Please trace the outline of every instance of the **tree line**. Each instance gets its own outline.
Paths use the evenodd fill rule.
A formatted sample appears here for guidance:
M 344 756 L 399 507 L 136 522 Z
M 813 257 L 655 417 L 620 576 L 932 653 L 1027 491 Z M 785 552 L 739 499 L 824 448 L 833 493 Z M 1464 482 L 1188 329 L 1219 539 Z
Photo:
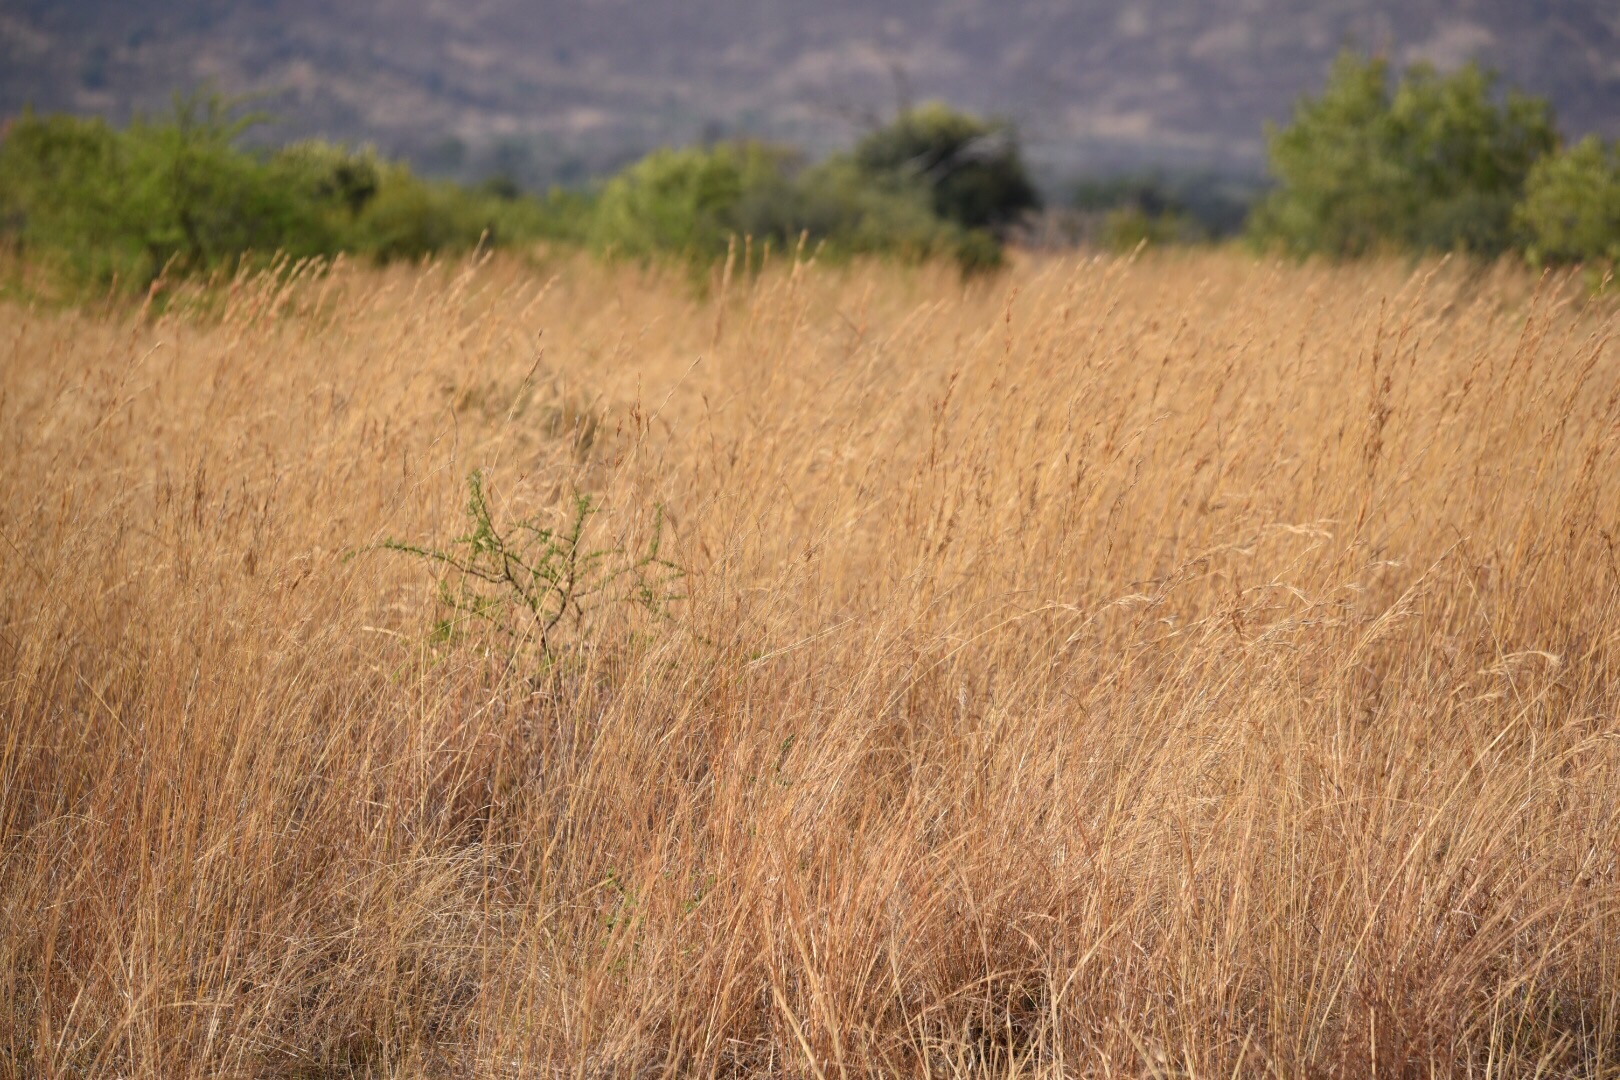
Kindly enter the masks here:
M 880 254 L 909 259 L 951 258 L 968 272 L 998 267 L 1009 239 L 1042 206 L 1013 125 L 932 104 L 906 109 L 843 152 L 813 162 L 790 148 L 749 141 L 657 151 L 590 190 L 529 194 L 500 179 L 476 187 L 429 180 L 371 150 L 312 140 L 265 151 L 244 148 L 241 136 L 264 117 L 241 114 L 217 94 L 177 97 L 172 113 L 117 128 L 99 119 L 27 112 L 7 125 L 0 143 L 0 243 L 83 282 L 143 287 L 163 273 L 207 273 L 279 252 L 294 259 L 352 253 L 383 261 L 502 245 L 565 244 L 627 258 L 673 257 L 707 267 L 744 239 L 747 253 L 809 245 L 827 258 Z M 1133 180 L 1081 184 L 1070 209 L 1102 220 L 1088 238 L 1114 248 L 1204 240 L 1238 225 L 1256 247 L 1303 256 L 1353 257 L 1388 251 L 1460 251 L 1487 258 L 1518 252 L 1535 265 L 1585 262 L 1603 271 L 1620 261 L 1620 145 L 1591 137 L 1566 145 L 1547 101 L 1510 90 L 1475 63 L 1445 75 L 1421 63 L 1396 75 L 1386 59 L 1347 53 L 1338 58 L 1323 92 L 1301 98 L 1289 123 L 1268 128 L 1269 186 L 1248 211 L 1193 185 Z
M 1009 229 L 1039 203 L 1012 126 L 933 105 L 907 111 L 842 154 L 812 163 L 790 149 L 748 142 L 656 151 L 593 190 L 528 194 L 499 179 L 477 186 L 431 181 L 373 151 L 311 140 L 268 151 L 243 148 L 242 135 L 264 117 L 239 114 L 217 94 L 177 97 L 172 113 L 117 129 L 101 119 L 27 113 L 10 123 L 0 144 L 0 243 L 60 269 L 77 282 L 143 287 L 164 273 L 207 273 L 277 253 L 293 259 L 351 253 L 384 261 L 540 241 L 588 247 L 613 257 L 674 257 L 706 266 L 745 236 L 753 253 L 808 244 L 829 257 L 879 253 L 912 259 L 953 258 L 968 272 L 999 266 Z

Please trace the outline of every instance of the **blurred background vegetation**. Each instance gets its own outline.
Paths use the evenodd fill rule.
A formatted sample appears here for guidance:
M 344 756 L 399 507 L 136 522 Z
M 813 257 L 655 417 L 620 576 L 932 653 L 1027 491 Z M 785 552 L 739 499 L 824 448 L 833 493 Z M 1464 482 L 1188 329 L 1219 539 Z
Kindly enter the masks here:
M 27 112 L 7 125 L 0 146 L 0 245 L 76 285 L 141 291 L 164 274 L 209 274 L 280 254 L 293 259 L 351 254 L 386 262 L 489 247 L 584 246 L 610 258 L 676 259 L 704 269 L 740 247 L 755 264 L 773 250 L 808 248 L 826 259 L 878 254 L 908 260 L 949 258 L 969 274 L 999 267 L 1009 241 L 1031 246 L 1084 245 L 1122 252 L 1145 246 L 1220 242 L 1242 237 L 1259 251 L 1338 258 L 1393 252 L 1458 252 L 1482 258 L 1523 257 L 1534 265 L 1584 263 L 1604 282 L 1620 256 L 1620 147 L 1593 137 L 1566 147 L 1548 102 L 1507 89 L 1476 63 L 1445 74 L 1421 63 L 1398 73 L 1382 58 L 1345 53 L 1320 94 L 1301 99 L 1290 123 L 1268 129 L 1270 179 L 1263 189 L 1211 175 L 1136 174 L 1088 178 L 1045 200 L 1028 172 L 1014 125 L 931 104 L 903 108 L 848 149 L 814 161 L 791 147 L 744 141 L 656 151 L 605 180 L 536 194 L 499 172 L 477 186 L 430 180 L 368 148 L 307 141 L 272 149 L 249 149 L 242 136 L 268 119 L 209 92 L 176 97 L 171 113 L 117 129 L 102 120 Z

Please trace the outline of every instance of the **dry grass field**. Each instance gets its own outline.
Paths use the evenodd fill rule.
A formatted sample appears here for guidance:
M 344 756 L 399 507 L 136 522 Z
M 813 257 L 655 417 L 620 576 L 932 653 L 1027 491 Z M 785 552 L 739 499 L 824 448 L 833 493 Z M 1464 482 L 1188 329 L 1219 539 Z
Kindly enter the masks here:
M 945 269 L 775 267 L 695 293 L 680 276 L 567 261 L 550 278 L 506 262 L 253 280 L 152 308 L 0 311 L 0 1077 L 1198 1076 L 1620 1076 L 1620 351 L 1618 310 L 1566 281 L 1451 265 L 1278 266 L 1218 253 L 1032 263 L 966 286 Z M 601 590 L 547 630 L 447 614 L 439 589 L 507 589 L 383 542 L 458 550 L 475 470 L 488 486 L 484 552 L 525 520 L 570 534 L 576 492 L 593 496 L 575 587 Z M 656 610 L 633 603 L 631 562 L 662 531 Z

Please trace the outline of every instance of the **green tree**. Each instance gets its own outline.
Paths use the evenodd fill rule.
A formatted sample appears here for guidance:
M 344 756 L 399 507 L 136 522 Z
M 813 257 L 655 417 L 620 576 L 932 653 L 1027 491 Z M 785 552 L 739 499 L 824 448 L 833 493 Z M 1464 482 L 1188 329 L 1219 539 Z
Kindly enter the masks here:
M 494 224 L 487 212 L 468 193 L 449 184 L 431 184 L 420 179 L 403 165 L 391 164 L 380 170 L 377 191 L 354 222 L 349 247 L 381 261 L 422 258 L 440 251 L 472 248 Z
M 0 145 L 0 230 L 30 256 L 59 264 L 73 278 L 101 283 L 116 279 L 138 287 L 165 270 L 203 272 L 234 263 L 250 253 L 323 256 L 349 250 L 379 259 L 412 258 L 489 243 L 547 239 L 581 242 L 589 201 L 560 191 L 539 199 L 508 191 L 475 191 L 449 184 L 428 184 L 402 165 L 384 161 L 374 152 L 311 141 L 262 155 L 239 147 L 239 137 L 260 117 L 237 115 L 231 103 L 215 95 L 178 96 L 171 116 L 138 120 L 122 132 L 99 120 L 26 113 L 8 128 Z
M 731 217 L 740 233 L 758 238 L 770 238 L 782 244 L 795 244 L 801 235 L 810 237 L 822 251 L 835 257 L 870 254 L 891 254 L 913 259 L 954 254 L 961 229 L 937 216 L 925 194 L 916 187 L 865 173 L 846 155 L 835 155 L 815 165 L 790 172 L 775 182 L 753 186 L 736 206 Z
M 1514 244 L 1513 213 L 1534 163 L 1556 149 L 1559 134 L 1548 102 L 1511 90 L 1500 100 L 1495 92 L 1496 77 L 1472 63 L 1445 77 L 1424 64 L 1412 68 L 1395 94 L 1391 109 L 1401 141 L 1403 171 L 1410 181 L 1413 210 L 1409 243 L 1425 250 L 1464 250 L 1493 256 Z
M 358 217 L 378 194 L 386 165 L 370 147 L 358 150 L 319 140 L 307 140 L 283 148 L 270 158 L 270 165 L 311 200 L 343 210 L 351 220 Z
M 1586 262 L 1612 267 L 1620 262 L 1620 143 L 1607 144 L 1593 135 L 1561 153 L 1541 159 L 1531 171 L 1517 216 L 1527 235 L 1527 255 L 1536 264 Z
M 337 239 L 320 209 L 279 170 L 269 168 L 235 144 L 247 129 L 265 121 L 262 115 L 235 116 L 233 104 L 216 94 L 177 96 L 172 116 L 159 121 L 137 121 L 126 134 L 127 152 L 128 211 L 142 233 L 142 240 L 156 268 L 176 259 L 182 269 L 205 270 L 234 261 L 246 252 L 284 252 L 299 258 L 333 251 Z
M 0 149 L 0 186 L 25 247 L 62 260 L 79 276 L 97 280 L 148 280 L 170 265 L 183 270 L 208 270 L 252 250 L 307 255 L 331 250 L 337 239 L 319 209 L 284 170 L 272 169 L 234 145 L 236 139 L 256 118 L 232 118 L 229 104 L 214 96 L 177 97 L 173 116 L 160 120 L 139 120 L 126 131 L 116 131 L 100 120 L 26 114 L 13 125 Z
M 821 254 L 834 258 L 881 253 L 911 259 L 951 257 L 966 270 L 983 270 L 1001 264 L 1001 245 L 989 231 L 969 229 L 937 215 L 927 189 L 898 173 L 872 173 L 846 154 L 807 167 L 796 154 L 779 148 L 747 143 L 655 152 L 608 183 L 596 206 L 589 236 L 594 248 L 629 256 L 674 255 L 702 265 L 724 255 L 734 238 L 753 238 L 756 251 L 767 241 L 789 248 L 806 236 Z
M 1322 96 L 1301 100 L 1291 126 L 1268 129 L 1270 166 L 1277 185 L 1253 214 L 1250 231 L 1259 241 L 1300 254 L 1358 255 L 1384 247 L 1468 251 L 1493 256 L 1514 242 L 1514 210 L 1533 164 L 1557 145 L 1557 133 L 1548 103 L 1514 92 L 1498 96 L 1495 77 L 1472 63 L 1447 76 L 1424 64 L 1412 67 L 1392 92 L 1386 60 L 1341 54 Z
M 788 194 L 787 156 L 780 150 L 753 143 L 725 144 L 708 149 L 657 150 L 610 181 L 601 193 L 590 232 L 591 243 L 599 249 L 631 256 L 671 254 L 702 261 L 724 253 L 731 237 L 746 230 L 738 215 L 746 200 L 784 199 Z
M 22 250 L 65 258 L 79 274 L 109 275 L 139 255 L 139 245 L 126 209 L 123 155 L 118 133 L 102 121 L 62 116 L 41 117 L 29 110 L 10 125 L 0 149 L 0 206 L 4 207 L 6 227 Z
M 967 229 L 1003 230 L 1026 212 L 1040 207 L 1039 197 L 1024 164 L 1015 127 L 1005 122 L 983 120 L 936 103 L 904 111 L 894 122 L 866 136 L 855 148 L 854 160 L 868 175 L 895 178 L 920 185 L 929 195 L 936 214 Z

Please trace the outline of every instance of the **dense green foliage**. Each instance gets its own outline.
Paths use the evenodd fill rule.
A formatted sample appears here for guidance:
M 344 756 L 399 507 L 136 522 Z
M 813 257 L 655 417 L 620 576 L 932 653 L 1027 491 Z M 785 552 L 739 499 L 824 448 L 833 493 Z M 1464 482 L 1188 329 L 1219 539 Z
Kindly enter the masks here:
M 601 250 L 636 257 L 668 252 L 685 257 L 706 259 L 725 252 L 729 238 L 744 230 L 740 214 L 744 204 L 772 199 L 787 184 L 784 155 L 758 144 L 724 144 L 711 149 L 659 150 L 649 155 L 609 182 L 602 192 L 590 230 L 591 242 Z
M 0 148 L 0 227 L 28 254 L 55 263 L 77 280 L 141 285 L 164 272 L 206 272 L 277 252 L 296 258 L 352 252 L 387 260 L 510 241 L 583 237 L 579 201 L 559 193 L 542 200 L 430 183 L 372 153 L 311 141 L 264 154 L 241 149 L 238 138 L 258 117 L 237 118 L 221 98 L 178 98 L 171 117 L 139 121 L 120 131 L 99 120 L 26 113 L 11 125 Z
M 866 175 L 921 185 L 938 216 L 967 229 L 1004 229 L 1026 212 L 1038 208 L 1040 201 L 1024 165 L 1015 130 L 1009 124 L 983 120 L 935 103 L 903 112 L 892 123 L 866 136 L 854 150 L 854 161 Z
M 1535 263 L 1586 262 L 1611 268 L 1620 263 L 1620 144 L 1607 144 L 1595 137 L 1589 137 L 1563 152 L 1540 160 L 1530 174 L 1518 218 L 1528 237 L 1527 253 Z
M 806 242 L 832 257 L 871 253 L 954 258 L 968 271 L 999 265 L 1002 247 L 994 232 L 1034 202 L 1010 130 L 934 107 L 906 116 L 862 145 L 861 152 L 811 164 L 787 150 L 751 143 L 655 152 L 611 180 L 595 195 L 557 191 L 535 198 L 498 179 L 477 188 L 429 182 L 372 152 L 307 141 L 267 153 L 242 149 L 238 139 L 259 117 L 239 117 L 218 97 L 178 98 L 173 115 L 117 130 L 100 120 L 26 114 L 12 124 L 0 146 L 0 232 L 32 257 L 56 264 L 79 281 L 141 286 L 165 272 L 207 272 L 278 252 L 297 258 L 351 252 L 383 260 L 412 258 L 494 244 L 552 240 L 635 258 L 671 256 L 707 266 L 739 238 L 782 249 Z M 925 150 L 926 169 L 875 152 L 902 133 Z
M 1498 96 L 1494 77 L 1472 63 L 1446 76 L 1423 64 L 1411 68 L 1393 89 L 1387 61 L 1346 54 L 1339 59 L 1323 95 L 1301 101 L 1291 126 L 1269 131 L 1270 162 L 1277 186 L 1255 212 L 1250 229 L 1260 241 L 1300 254 L 1357 255 L 1384 248 L 1467 251 L 1485 255 L 1497 255 L 1516 244 L 1515 211 L 1533 166 L 1557 146 L 1557 133 L 1548 103 L 1514 92 Z
M 8 224 L 23 246 L 61 259 L 78 274 L 93 278 L 152 276 L 170 264 L 204 269 L 242 251 L 282 249 L 293 255 L 316 254 L 332 246 L 331 225 L 319 202 L 301 197 L 301 176 L 284 162 L 257 162 L 231 146 L 243 124 L 227 121 L 216 107 L 185 103 L 170 124 L 138 123 L 122 133 L 100 121 L 26 115 L 13 125 L 0 151 L 0 190 L 5 193 Z
M 609 182 L 600 195 L 590 229 L 591 244 L 603 252 L 638 257 L 670 252 L 703 265 L 724 254 L 735 238 L 750 238 L 761 251 L 768 243 L 780 249 L 808 242 L 825 255 L 885 254 L 917 259 L 941 256 L 953 258 L 966 270 L 984 269 L 1001 263 L 1001 243 L 988 228 L 972 226 L 938 211 L 931 186 L 899 169 L 875 169 L 862 164 L 858 156 L 835 155 L 812 166 L 790 151 L 753 142 L 654 152 Z

